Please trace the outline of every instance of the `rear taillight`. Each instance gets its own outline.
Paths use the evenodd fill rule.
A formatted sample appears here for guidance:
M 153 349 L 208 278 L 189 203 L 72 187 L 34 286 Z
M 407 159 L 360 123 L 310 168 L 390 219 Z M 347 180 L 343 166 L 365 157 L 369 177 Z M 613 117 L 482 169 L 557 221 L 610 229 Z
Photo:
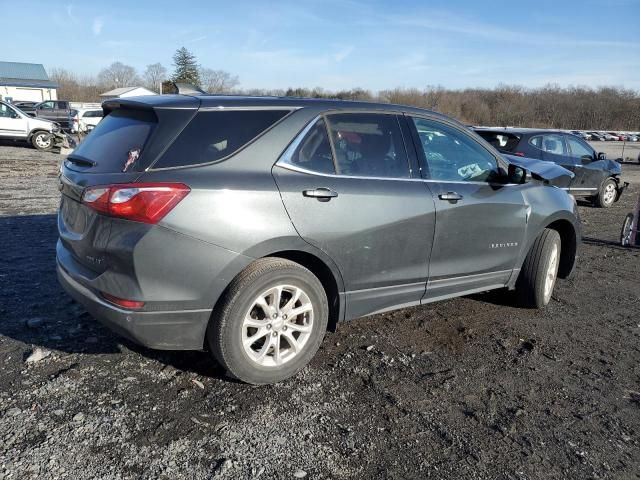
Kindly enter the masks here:
M 514 155 L 517 156 L 521 157 L 525 157 L 525 154 L 522 152 L 515 152 Z
M 184 198 L 191 191 L 186 185 L 177 183 L 132 183 L 90 187 L 83 192 L 82 203 L 102 214 L 114 217 L 150 224 L 156 224 Z

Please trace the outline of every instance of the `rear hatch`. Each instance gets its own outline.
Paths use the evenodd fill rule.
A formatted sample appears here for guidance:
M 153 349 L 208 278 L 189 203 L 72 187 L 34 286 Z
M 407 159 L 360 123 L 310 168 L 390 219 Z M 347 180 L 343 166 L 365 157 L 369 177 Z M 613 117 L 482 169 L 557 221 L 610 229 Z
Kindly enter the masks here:
M 498 131 L 484 130 L 476 130 L 476 133 L 496 149 L 504 153 L 515 153 L 520 140 L 520 136 L 514 133 L 497 130 Z
M 81 203 L 82 195 L 85 189 L 92 186 L 128 183 L 137 181 L 193 116 L 200 103 L 197 98 L 168 96 L 160 100 L 144 97 L 140 100 L 122 100 L 108 101 L 103 104 L 105 117 L 76 149 L 65 160 L 61 169 L 60 181 L 61 201 L 58 219 L 60 240 L 64 249 L 63 254 L 72 256 L 74 260 L 87 269 L 86 274 L 96 276 L 106 270 L 111 264 L 107 248 L 114 219 L 103 215 Z

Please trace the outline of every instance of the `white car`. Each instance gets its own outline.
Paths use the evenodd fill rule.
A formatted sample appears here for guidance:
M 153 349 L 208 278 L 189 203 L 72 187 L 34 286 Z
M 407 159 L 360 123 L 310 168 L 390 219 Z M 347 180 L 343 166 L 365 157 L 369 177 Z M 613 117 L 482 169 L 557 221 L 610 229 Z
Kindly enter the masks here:
M 53 132 L 60 132 L 60 126 L 52 121 L 32 117 L 23 112 L 18 108 L 0 100 L 0 139 L 24 140 L 31 143 L 37 150 L 48 150 L 52 148 L 53 144 L 53 140 L 49 134 Z
M 92 109 L 78 109 L 78 113 L 74 119 L 73 125 L 72 132 L 76 133 L 79 132 L 87 132 L 91 130 L 102 120 L 103 116 L 103 110 L 94 108 Z

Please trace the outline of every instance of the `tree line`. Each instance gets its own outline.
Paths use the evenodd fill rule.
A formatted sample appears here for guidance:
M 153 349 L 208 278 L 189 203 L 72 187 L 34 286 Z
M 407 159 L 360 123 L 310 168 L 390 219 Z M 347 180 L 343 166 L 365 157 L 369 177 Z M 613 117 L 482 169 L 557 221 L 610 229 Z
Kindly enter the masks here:
M 492 88 L 448 89 L 442 86 L 429 86 L 422 89 L 412 88 L 397 88 L 375 92 L 360 88 L 330 92 L 321 88 L 255 89 L 239 89 L 239 78 L 225 71 L 201 67 L 193 54 L 183 47 L 174 53 L 174 69 L 172 74 L 160 63 L 149 64 L 141 74 L 133 67 L 116 62 L 104 69 L 95 77 L 81 77 L 61 68 L 53 68 L 49 76 L 60 85 L 58 97 L 75 101 L 100 101 L 99 94 L 117 87 L 142 85 L 158 93 L 169 93 L 173 85 L 168 81 L 191 83 L 210 93 L 326 98 L 361 101 L 372 101 L 410 105 L 444 113 L 470 125 L 511 126 L 589 130 L 628 130 L 635 131 L 640 129 L 640 92 L 620 87 L 606 87 L 592 88 L 579 86 L 563 87 L 554 84 L 536 88 L 502 85 Z

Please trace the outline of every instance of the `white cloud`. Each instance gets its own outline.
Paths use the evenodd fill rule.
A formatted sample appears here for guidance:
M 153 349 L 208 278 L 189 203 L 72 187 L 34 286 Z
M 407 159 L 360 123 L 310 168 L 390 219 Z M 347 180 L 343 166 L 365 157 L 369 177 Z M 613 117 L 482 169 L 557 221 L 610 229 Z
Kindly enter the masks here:
M 104 21 L 103 17 L 97 17 L 93 20 L 92 28 L 93 34 L 98 37 L 101 33 L 104 26 Z

